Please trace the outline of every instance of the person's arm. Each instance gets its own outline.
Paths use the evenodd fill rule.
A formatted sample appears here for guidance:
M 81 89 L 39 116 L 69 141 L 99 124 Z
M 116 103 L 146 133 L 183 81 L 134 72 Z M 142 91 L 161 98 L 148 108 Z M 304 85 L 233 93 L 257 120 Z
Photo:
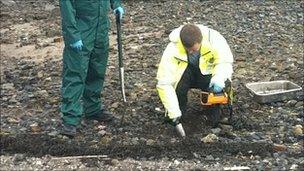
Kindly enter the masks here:
M 231 79 L 233 71 L 233 65 L 232 67 L 233 61 L 233 55 L 228 44 L 226 40 L 221 34 L 216 31 L 210 31 L 210 40 L 213 48 L 215 49 L 217 54 L 216 53 L 217 58 L 215 60 L 215 65 L 213 75 L 211 81 L 211 82 L 215 82 L 218 84 L 223 88 L 225 86 L 225 82 L 227 79 Z
M 160 98 L 166 110 L 167 110 L 169 119 L 173 119 L 181 116 L 181 112 L 179 106 L 178 99 L 175 90 L 174 86 L 176 82 L 175 77 L 174 79 L 175 74 L 173 73 L 177 72 L 177 65 L 175 62 L 171 52 L 172 52 L 172 48 L 170 48 L 170 46 L 172 47 L 173 46 L 169 44 L 164 52 L 159 65 L 157 75 L 157 79 L 158 81 L 157 86 L 157 90 Z
M 81 35 L 77 25 L 76 18 L 76 9 L 75 11 L 74 4 L 75 0 L 60 0 L 60 8 L 62 20 L 62 27 L 63 35 L 65 42 L 65 44 L 69 46 L 72 44 L 81 40 Z

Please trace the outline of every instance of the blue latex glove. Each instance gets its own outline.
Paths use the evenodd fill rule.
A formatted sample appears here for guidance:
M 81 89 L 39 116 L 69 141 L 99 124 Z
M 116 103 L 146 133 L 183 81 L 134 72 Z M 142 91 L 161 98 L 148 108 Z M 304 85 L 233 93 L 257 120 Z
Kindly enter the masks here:
M 114 14 L 115 14 L 119 13 L 120 17 L 121 20 L 122 18 L 124 13 L 124 9 L 121 7 L 117 7 L 117 8 L 113 10 Z
M 78 51 L 78 52 L 82 50 L 83 44 L 82 40 L 80 40 L 70 45 L 74 50 Z
M 216 82 L 217 81 L 215 81 L 211 79 L 211 81 L 209 85 L 209 87 L 214 93 L 218 93 L 222 92 L 222 91 L 224 87 L 224 85 Z
M 225 83 L 224 79 L 220 76 L 218 75 L 216 75 L 212 77 L 210 81 L 209 88 L 212 92 L 217 93 L 218 93 L 222 92 L 224 87 L 225 87 Z
M 212 89 L 214 93 L 218 93 L 222 92 L 223 88 L 215 84 L 213 85 L 213 89 Z

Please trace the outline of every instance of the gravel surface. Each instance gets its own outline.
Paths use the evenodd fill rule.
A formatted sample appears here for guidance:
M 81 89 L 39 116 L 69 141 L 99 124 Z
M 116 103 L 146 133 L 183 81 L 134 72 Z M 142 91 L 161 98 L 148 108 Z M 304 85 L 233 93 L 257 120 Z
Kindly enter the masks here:
M 85 170 L 90 169 L 113 170 L 304 170 L 303 139 L 303 92 L 293 99 L 259 105 L 250 95 L 244 84 L 252 82 L 282 80 L 289 80 L 304 88 L 303 40 L 304 36 L 303 15 L 304 1 L 216 1 L 183 0 L 169 1 L 159 0 L 151 1 L 129 0 L 123 1 L 126 13 L 123 23 L 123 40 L 127 104 L 122 103 L 119 85 L 116 36 L 114 16 L 111 15 L 112 24 L 110 34 L 110 61 L 108 66 L 106 83 L 102 94 L 106 108 L 119 118 L 125 115 L 124 123 L 116 122 L 109 124 L 83 121 L 79 130 L 79 135 L 73 139 L 59 135 L 60 115 L 59 111 L 62 62 L 61 57 L 63 45 L 61 33 L 59 6 L 56 0 L 27 1 L 15 0 L 0 0 L 1 8 L 0 28 L 1 58 L 1 170 L 51 170 L 55 169 L 70 170 L 74 169 Z M 235 57 L 233 83 L 236 95 L 232 125 L 223 124 L 213 130 L 206 119 L 206 114 L 199 102 L 198 91 L 194 90 L 189 93 L 189 109 L 185 117 L 184 127 L 188 135 L 186 140 L 179 139 L 173 132 L 171 127 L 163 123 L 164 110 L 156 92 L 156 71 L 163 51 L 168 42 L 168 35 L 173 28 L 185 23 L 201 23 L 221 32 L 229 43 Z

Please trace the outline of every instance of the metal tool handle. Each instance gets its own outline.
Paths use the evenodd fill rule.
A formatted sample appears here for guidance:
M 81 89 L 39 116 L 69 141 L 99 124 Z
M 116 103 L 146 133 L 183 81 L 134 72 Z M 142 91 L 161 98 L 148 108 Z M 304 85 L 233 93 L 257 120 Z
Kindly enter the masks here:
M 122 49 L 121 36 L 121 21 L 119 12 L 118 12 L 114 15 L 116 15 L 116 20 L 117 32 L 117 36 L 118 50 L 119 68 L 123 67 L 122 53 Z
M 114 15 L 116 15 L 116 19 L 117 33 L 118 52 L 119 68 L 119 75 L 121 87 L 121 91 L 124 103 L 125 102 L 126 102 L 125 90 L 124 83 L 124 74 L 123 59 L 122 50 L 121 33 L 121 21 L 119 12 L 118 12 Z

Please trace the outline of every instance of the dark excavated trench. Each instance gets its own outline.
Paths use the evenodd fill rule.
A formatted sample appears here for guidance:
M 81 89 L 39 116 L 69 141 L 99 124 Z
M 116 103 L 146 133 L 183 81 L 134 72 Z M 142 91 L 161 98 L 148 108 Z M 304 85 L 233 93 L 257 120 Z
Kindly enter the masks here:
M 106 155 L 113 158 L 125 158 L 129 157 L 134 158 L 148 158 L 152 157 L 155 159 L 166 157 L 170 159 L 178 158 L 189 159 L 197 158 L 197 156 L 201 156 L 201 157 L 209 155 L 217 156 L 242 154 L 243 155 L 256 155 L 264 156 L 272 154 L 272 144 L 265 142 L 217 142 L 209 144 L 204 144 L 199 140 L 194 138 L 173 142 L 163 140 L 151 145 L 141 142 L 135 145 L 126 145 L 118 144 L 116 140 L 112 139 L 107 145 L 99 144 L 97 143 L 93 145 L 84 140 L 68 139 L 69 140 L 56 137 L 51 137 L 46 134 L 20 134 L 16 135 L 1 135 L 1 155 L 6 154 L 13 154 L 20 153 L 32 156 L 40 157 L 46 155 L 56 156 L 60 157 L 65 156 L 101 155 Z

